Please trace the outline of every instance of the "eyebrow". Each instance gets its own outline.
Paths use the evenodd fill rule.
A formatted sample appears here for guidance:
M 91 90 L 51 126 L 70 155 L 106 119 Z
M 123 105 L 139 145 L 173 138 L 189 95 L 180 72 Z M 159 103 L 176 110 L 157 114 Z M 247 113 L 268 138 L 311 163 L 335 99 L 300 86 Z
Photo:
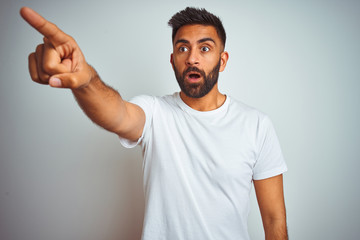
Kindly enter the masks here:
M 215 41 L 211 38 L 209 36 L 208 38 L 204 38 L 197 41 L 198 43 L 202 43 L 207 41 L 211 41 L 216 45 Z
M 209 37 L 205 38 L 203 38 L 197 41 L 197 43 L 201 43 L 205 42 L 210 41 L 214 43 L 216 45 L 215 41 L 211 38 Z M 184 39 L 178 39 L 175 43 L 175 45 L 179 43 L 186 43 L 186 44 L 190 43 L 188 40 Z

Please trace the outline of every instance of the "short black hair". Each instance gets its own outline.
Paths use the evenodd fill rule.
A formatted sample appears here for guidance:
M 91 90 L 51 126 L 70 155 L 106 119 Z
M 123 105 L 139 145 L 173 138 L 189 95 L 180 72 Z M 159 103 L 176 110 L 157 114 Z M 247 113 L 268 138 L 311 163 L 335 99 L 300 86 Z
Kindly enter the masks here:
M 172 41 L 174 41 L 175 36 L 177 32 L 182 26 L 188 25 L 201 24 L 199 25 L 213 26 L 216 30 L 219 37 L 224 47 L 225 47 L 226 37 L 226 33 L 220 18 L 209 12 L 206 9 L 202 8 L 187 7 L 187 8 L 174 14 L 170 20 L 168 21 L 168 25 L 172 27 Z

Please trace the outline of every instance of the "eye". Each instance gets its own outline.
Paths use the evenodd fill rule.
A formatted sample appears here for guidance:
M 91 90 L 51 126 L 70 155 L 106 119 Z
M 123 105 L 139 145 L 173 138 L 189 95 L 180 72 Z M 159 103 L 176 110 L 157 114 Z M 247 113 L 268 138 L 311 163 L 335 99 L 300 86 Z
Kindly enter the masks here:
M 187 48 L 182 46 L 182 47 L 179 48 L 179 52 L 186 52 L 189 50 Z
M 201 49 L 202 52 L 207 52 L 211 50 L 209 49 L 211 48 L 205 46 L 201 47 Z

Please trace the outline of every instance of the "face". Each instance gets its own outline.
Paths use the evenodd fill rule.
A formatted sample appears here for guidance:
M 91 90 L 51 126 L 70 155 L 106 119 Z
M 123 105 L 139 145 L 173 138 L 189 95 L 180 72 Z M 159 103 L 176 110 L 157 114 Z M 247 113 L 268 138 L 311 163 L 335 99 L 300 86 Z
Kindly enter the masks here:
M 171 61 L 175 74 L 177 80 L 182 92 L 189 97 L 196 98 L 200 98 L 206 95 L 213 90 L 215 85 L 217 86 L 217 83 L 219 72 L 224 70 L 228 57 L 227 52 L 223 52 L 223 47 L 220 39 L 217 34 L 216 30 L 213 26 L 195 25 L 185 25 L 179 29 L 175 36 L 173 46 L 173 53 L 171 56 Z

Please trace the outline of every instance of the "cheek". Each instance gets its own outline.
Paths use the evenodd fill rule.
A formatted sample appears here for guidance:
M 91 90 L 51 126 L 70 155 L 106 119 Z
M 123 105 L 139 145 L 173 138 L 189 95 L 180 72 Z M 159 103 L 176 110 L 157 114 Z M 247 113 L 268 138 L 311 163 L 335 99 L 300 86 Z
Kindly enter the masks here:
M 220 57 L 218 53 L 213 52 L 208 54 L 202 58 L 203 63 L 205 64 L 205 63 L 210 66 L 212 65 L 216 65 L 219 61 Z
M 175 67 L 179 70 L 183 69 L 186 64 L 182 59 L 178 57 L 174 57 L 173 60 L 174 61 L 172 63 L 173 67 Z

